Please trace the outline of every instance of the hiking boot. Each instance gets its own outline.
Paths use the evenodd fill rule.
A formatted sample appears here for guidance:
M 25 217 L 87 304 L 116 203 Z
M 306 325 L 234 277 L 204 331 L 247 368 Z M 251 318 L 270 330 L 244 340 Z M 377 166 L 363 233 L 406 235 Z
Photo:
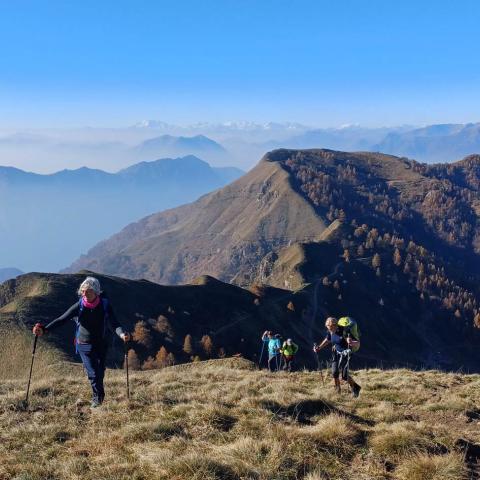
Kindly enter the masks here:
M 352 387 L 352 393 L 353 397 L 358 398 L 360 393 L 361 388 L 360 385 L 356 384 Z
M 95 408 L 100 407 L 103 401 L 103 398 L 98 396 L 94 396 L 91 403 L 91 408 Z

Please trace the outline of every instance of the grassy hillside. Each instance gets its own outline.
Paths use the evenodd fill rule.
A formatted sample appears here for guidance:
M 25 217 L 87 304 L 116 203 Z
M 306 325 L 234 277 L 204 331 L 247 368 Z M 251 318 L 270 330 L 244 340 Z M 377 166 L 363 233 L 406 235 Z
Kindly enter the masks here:
M 420 274 L 414 271 L 418 255 L 410 248 L 412 270 L 408 273 L 392 262 L 394 247 L 387 241 L 377 242 L 377 251 L 382 253 L 381 273 L 371 267 L 371 258 L 354 258 L 354 251 L 348 263 L 342 256 L 342 249 L 328 242 L 292 245 L 281 252 L 273 266 L 265 263 L 264 275 L 268 271 L 279 287 L 288 279 L 288 289 L 307 283 L 303 289 L 293 291 L 256 284 L 247 289 L 221 282 L 205 275 L 188 285 L 164 286 L 143 280 L 137 281 L 96 274 L 111 301 L 120 322 L 134 334 L 133 350 L 144 368 L 152 368 L 170 354 L 168 364 L 189 362 L 193 358 L 208 359 L 238 354 L 257 362 L 261 349 L 260 334 L 270 328 L 287 338 L 291 337 L 300 347 L 297 359 L 297 367 L 314 368 L 317 364 L 310 347 L 325 335 L 324 321 L 327 316 L 353 315 L 359 323 L 362 333 L 362 347 L 357 356 L 357 365 L 368 366 L 431 368 L 480 372 L 480 362 L 477 348 L 480 332 L 473 324 L 471 309 L 476 307 L 476 300 L 469 301 L 468 291 L 460 289 L 452 280 L 445 281 L 440 270 L 430 274 L 434 259 L 423 256 L 428 274 L 418 290 Z M 36 321 L 47 323 L 62 313 L 77 300 L 75 293 L 85 273 L 74 275 L 44 274 L 27 274 L 0 285 L 0 324 L 8 333 L 11 325 L 28 331 Z M 74 358 L 74 323 L 68 323 L 46 336 L 45 341 Z M 123 344 L 115 337 L 109 352 L 109 366 L 120 366 L 123 359 Z M 190 337 L 191 348 L 185 349 L 186 336 Z M 353 227 L 344 225 L 338 228 L 345 230 Z M 448 308 L 443 297 L 452 303 Z M 360 239 L 368 236 L 364 231 Z
M 124 371 L 107 371 L 107 401 L 101 409 L 92 411 L 87 407 L 89 388 L 80 368 L 56 366 L 51 376 L 40 379 L 36 371 L 29 412 L 15 408 L 24 393 L 24 380 L 3 380 L 0 389 L 0 479 L 45 480 L 141 479 L 146 480 L 274 479 L 339 480 L 357 479 L 451 480 L 474 478 L 480 448 L 479 413 L 476 406 L 480 390 L 480 375 L 443 374 L 437 371 L 373 370 L 354 372 L 363 387 L 360 399 L 354 399 L 345 391 L 337 397 L 329 383 L 323 386 L 318 372 L 307 372 L 272 374 L 258 370 L 247 360 L 225 359 L 173 367 L 154 372 L 133 372 L 131 380 L 132 401 L 126 400 Z
M 286 307 L 293 298 L 298 306 L 293 292 L 272 288 L 263 288 L 248 290 L 221 282 L 207 276 L 198 277 L 191 285 L 173 286 L 164 286 L 142 280 L 136 281 L 95 274 L 109 297 L 120 323 L 135 334 L 134 348 L 142 362 L 150 356 L 155 356 L 162 346 L 175 355 L 176 363 L 190 361 L 191 355 L 205 358 L 218 357 L 220 348 L 227 357 L 237 353 L 253 358 L 260 351 L 260 333 L 270 328 L 289 334 L 294 328 L 302 333 L 307 322 L 298 322 L 299 315 Z M 35 322 L 42 322 L 46 324 L 64 312 L 77 300 L 76 290 L 85 277 L 85 273 L 74 275 L 46 274 L 36 273 L 24 275 L 0 285 L 0 326 L 5 327 L 8 337 L 11 326 L 29 331 Z M 73 356 L 74 322 L 68 322 L 63 326 L 45 336 L 44 340 L 51 345 L 61 349 L 68 355 Z M 110 352 L 110 364 L 121 365 L 123 358 L 123 344 L 115 337 Z M 201 340 L 207 334 L 213 342 L 212 352 L 207 355 L 200 344 Z M 192 353 L 186 354 L 183 350 L 186 335 L 192 335 Z M 311 342 L 305 337 L 303 351 L 310 353 Z M 13 338 L 5 342 L 15 345 L 17 341 Z
M 262 160 L 257 166 L 241 178 L 227 186 L 204 196 L 193 203 L 151 215 L 125 227 L 122 231 L 98 244 L 66 270 L 71 273 L 84 269 L 131 278 L 143 278 L 160 283 L 176 284 L 189 282 L 195 277 L 206 274 L 236 284 L 249 284 L 253 266 L 274 248 L 285 246 L 292 242 L 315 239 L 326 227 L 325 223 L 299 193 L 292 189 L 288 174 L 279 164 Z

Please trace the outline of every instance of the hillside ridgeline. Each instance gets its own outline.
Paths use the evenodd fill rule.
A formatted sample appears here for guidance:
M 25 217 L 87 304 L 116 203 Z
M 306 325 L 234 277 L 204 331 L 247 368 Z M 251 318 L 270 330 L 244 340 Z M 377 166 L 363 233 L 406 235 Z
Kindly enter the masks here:
M 189 205 L 155 214 L 127 227 L 118 234 L 96 246 L 69 268 L 70 273 L 85 268 L 101 272 L 133 278 L 145 278 L 161 283 L 185 283 L 204 273 L 228 282 L 251 284 L 257 267 L 265 256 L 293 243 L 319 240 L 326 227 L 336 219 L 360 226 L 365 224 L 381 233 L 402 237 L 407 245 L 410 240 L 455 265 L 467 274 L 476 274 L 480 263 L 480 230 L 479 226 L 480 198 L 480 156 L 471 156 L 454 164 L 426 165 L 402 158 L 372 153 L 348 153 L 325 150 L 279 150 L 268 153 L 253 170 L 235 182 Z M 348 240 L 340 236 L 337 243 Z

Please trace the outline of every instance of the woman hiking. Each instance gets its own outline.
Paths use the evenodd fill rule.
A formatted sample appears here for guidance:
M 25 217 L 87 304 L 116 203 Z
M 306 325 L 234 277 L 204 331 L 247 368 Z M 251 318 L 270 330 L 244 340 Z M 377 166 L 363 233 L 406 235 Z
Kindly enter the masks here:
M 54 330 L 62 325 L 68 320 L 74 319 L 77 325 L 75 338 L 76 350 L 80 356 L 92 388 L 92 401 L 91 405 L 94 409 L 103 403 L 105 397 L 104 386 L 105 363 L 107 350 L 107 329 L 116 333 L 125 343 L 131 339 L 118 322 L 108 299 L 102 293 L 99 281 L 93 277 L 87 277 L 81 284 L 77 292 L 81 299 L 73 305 L 62 315 L 45 326 L 38 322 L 33 328 L 33 334 L 40 336 Z
M 273 335 L 273 332 L 268 330 L 263 333 L 261 339 L 263 343 L 268 345 L 268 368 L 270 372 L 278 371 L 280 366 L 281 353 L 280 351 L 281 347 L 280 334 Z
M 314 352 L 318 353 L 323 348 L 328 345 L 332 344 L 332 373 L 334 380 L 334 384 L 335 390 L 339 393 L 341 392 L 340 381 L 340 374 L 343 381 L 345 381 L 351 386 L 353 397 L 358 397 L 361 389 L 360 385 L 357 384 L 349 374 L 350 357 L 352 353 L 351 349 L 358 341 L 351 336 L 346 328 L 338 325 L 337 319 L 333 317 L 328 317 L 325 323 L 328 332 L 326 337 L 318 346 L 314 346 Z

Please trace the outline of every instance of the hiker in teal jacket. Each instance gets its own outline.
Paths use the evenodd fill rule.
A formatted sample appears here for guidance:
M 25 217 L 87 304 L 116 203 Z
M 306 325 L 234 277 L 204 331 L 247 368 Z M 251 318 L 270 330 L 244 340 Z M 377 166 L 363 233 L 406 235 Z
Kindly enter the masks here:
M 273 335 L 272 331 L 265 331 L 262 337 L 262 341 L 268 344 L 268 367 L 271 372 L 278 371 L 280 366 L 281 354 L 280 350 L 281 348 L 281 342 L 279 334 Z

